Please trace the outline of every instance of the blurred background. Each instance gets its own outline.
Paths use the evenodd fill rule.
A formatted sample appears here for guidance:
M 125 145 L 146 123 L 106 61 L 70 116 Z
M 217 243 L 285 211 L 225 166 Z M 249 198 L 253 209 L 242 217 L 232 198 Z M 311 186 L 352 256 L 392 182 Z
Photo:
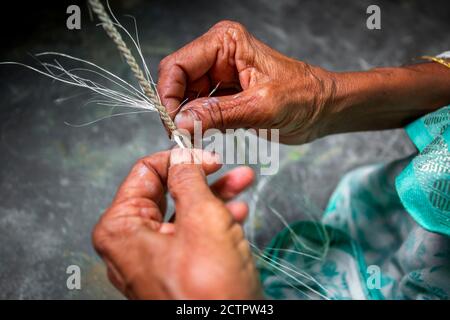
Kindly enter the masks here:
M 85 123 L 107 115 L 110 110 L 93 106 L 84 106 L 89 97 L 85 91 L 53 81 L 21 67 L 0 65 L 0 264 L 0 299 L 42 299 L 117 298 L 121 297 L 107 281 L 104 267 L 91 246 L 91 231 L 102 212 L 109 204 L 118 185 L 138 158 L 171 147 L 170 143 L 157 115 L 151 113 L 111 118 L 82 128 L 70 127 L 64 123 Z M 134 27 L 132 20 L 124 15 L 132 15 L 137 19 L 142 49 L 153 75 L 157 79 L 157 66 L 161 59 L 203 33 L 219 20 L 232 19 L 242 23 L 258 38 L 284 54 L 335 71 L 362 70 L 374 67 L 406 64 L 424 54 L 436 54 L 450 49 L 450 2 L 437 0 L 369 1 L 283 0 L 209 1 L 205 0 L 175 1 L 171 0 L 151 1 L 110 1 L 113 11 L 126 28 L 132 31 Z M 282 221 L 270 214 L 268 208 L 273 207 L 289 222 L 320 213 L 343 173 L 361 165 L 398 159 L 415 151 L 402 130 L 380 132 L 359 133 L 330 136 L 306 145 L 291 147 L 281 146 L 281 168 L 276 176 L 259 177 L 256 185 L 242 196 L 251 203 L 251 216 L 246 226 L 248 238 L 262 248 L 283 226 Z M 109 38 L 90 16 L 85 1 L 34 1 L 29 3 L 2 4 L 0 30 L 2 39 L 0 61 L 17 61 L 36 65 L 29 55 L 45 51 L 58 51 L 94 62 L 128 81 L 133 81 L 132 75 Z M 66 285 L 66 267 L 74 264 L 80 266 L 82 274 L 82 290 L 69 291 Z M 381 7 L 381 30 L 367 30 L 366 25 L 366 9 L 371 3 Z M 81 7 L 81 30 L 68 30 L 66 26 L 66 9 L 72 3 Z

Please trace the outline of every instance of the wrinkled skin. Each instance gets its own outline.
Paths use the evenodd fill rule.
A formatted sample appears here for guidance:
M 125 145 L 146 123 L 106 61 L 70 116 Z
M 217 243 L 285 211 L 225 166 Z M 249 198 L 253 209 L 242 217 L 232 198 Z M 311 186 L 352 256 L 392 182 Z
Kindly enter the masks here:
M 160 65 L 158 88 L 163 103 L 169 110 L 179 128 L 186 129 L 193 133 L 193 120 L 202 121 L 202 129 L 215 128 L 222 130 L 229 128 L 279 129 L 280 142 L 290 144 L 301 144 L 333 133 L 386 129 L 402 127 L 413 120 L 450 102 L 450 69 L 436 63 L 424 63 L 408 66 L 389 68 L 379 68 L 358 72 L 331 72 L 285 56 L 267 46 L 255 38 L 240 24 L 232 21 L 224 21 L 215 25 L 206 33 L 164 59 Z M 212 97 L 207 96 L 218 86 Z M 182 105 L 186 98 L 188 103 Z
M 237 195 L 253 181 L 253 172 L 248 167 L 239 167 L 229 172 L 209 188 L 204 175 L 218 171 L 220 165 L 208 160 L 203 165 L 191 163 L 191 155 L 188 150 L 175 149 L 171 152 L 161 152 L 142 159 L 137 162 L 119 189 L 111 206 L 104 214 L 94 230 L 93 235 L 94 246 L 107 265 L 109 279 L 126 297 L 137 299 L 249 299 L 261 297 L 259 282 L 248 243 L 245 239 L 241 223 L 245 219 L 248 209 L 245 203 L 239 202 L 224 203 Z M 176 222 L 163 222 L 166 203 L 165 193 L 167 188 L 175 202 L 176 210 Z M 205 153 L 205 157 L 214 157 Z
M 325 103 L 333 93 L 333 77 L 324 70 L 287 57 L 272 49 L 253 37 L 243 26 L 235 22 L 224 21 L 215 25 L 205 34 L 166 58 L 160 64 L 160 74 L 158 88 L 163 103 L 175 118 L 175 122 L 178 127 L 193 131 L 193 120 L 201 120 L 203 129 L 214 128 L 222 130 L 229 128 L 273 128 L 280 129 L 280 141 L 288 144 L 299 143 L 312 140 L 320 135 L 319 125 Z M 179 106 L 187 98 L 196 100 L 188 103 L 180 110 Z M 207 95 L 217 87 L 212 98 Z
M 280 129 L 280 142 L 295 144 L 306 142 L 332 133 L 397 128 L 424 114 L 450 103 L 450 69 L 434 63 L 426 63 L 396 68 L 382 68 L 361 72 L 333 73 L 284 56 L 257 40 L 238 23 L 225 21 L 216 25 L 205 34 L 161 61 L 158 88 L 163 104 L 169 109 L 178 127 L 193 131 L 193 120 L 201 120 L 203 129 L 251 128 Z M 106 263 L 110 280 L 128 298 L 204 299 L 250 299 L 262 296 L 257 272 L 241 224 L 249 210 L 243 202 L 227 202 L 246 188 L 254 180 L 250 168 L 237 168 L 209 187 L 204 176 L 219 169 L 219 165 L 207 161 L 201 165 L 191 163 L 190 153 L 186 154 L 177 149 L 171 152 L 162 152 L 139 160 L 121 186 L 112 204 L 98 223 L 93 234 L 94 246 Z M 174 198 L 176 209 L 176 222 L 163 222 L 166 206 L 165 191 Z M 190 102 L 180 106 L 187 97 Z M 216 88 L 213 97 L 207 96 Z

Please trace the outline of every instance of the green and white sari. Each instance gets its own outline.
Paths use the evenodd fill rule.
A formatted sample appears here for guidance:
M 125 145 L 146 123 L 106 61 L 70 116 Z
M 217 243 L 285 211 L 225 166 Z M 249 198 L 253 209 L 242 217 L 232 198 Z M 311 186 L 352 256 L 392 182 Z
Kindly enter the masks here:
M 332 196 L 320 222 L 299 222 L 291 225 L 276 236 L 263 253 L 274 261 L 283 261 L 284 275 L 272 273 L 273 265 L 261 262 L 258 266 L 267 298 L 287 299 L 449 299 L 450 295 L 450 105 L 411 123 L 405 129 L 418 150 L 417 154 L 392 163 L 366 166 L 350 172 L 342 179 Z

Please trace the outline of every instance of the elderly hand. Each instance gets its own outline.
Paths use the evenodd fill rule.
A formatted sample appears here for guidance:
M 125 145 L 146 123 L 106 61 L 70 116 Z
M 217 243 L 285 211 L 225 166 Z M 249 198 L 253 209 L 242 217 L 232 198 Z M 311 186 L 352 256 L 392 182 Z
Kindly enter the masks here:
M 450 69 L 436 63 L 425 63 L 395 68 L 380 68 L 359 72 L 331 72 L 287 57 L 275 51 L 256 39 L 241 25 L 235 22 L 225 21 L 217 24 L 205 34 L 161 61 L 158 88 L 162 100 L 174 117 L 177 125 L 192 132 L 194 119 L 202 121 L 202 129 L 215 128 L 223 130 L 229 128 L 280 129 L 280 142 L 292 144 L 307 142 L 329 134 L 355 131 L 376 130 L 402 127 L 420 116 L 450 103 Z M 218 85 L 213 97 L 207 96 Z M 191 101 L 180 107 L 186 98 Z
M 158 88 L 162 101 L 175 118 L 176 126 L 193 132 L 193 120 L 202 121 L 202 129 L 215 128 L 223 130 L 227 128 L 280 128 L 280 141 L 286 143 L 297 143 L 309 141 L 321 135 L 319 125 L 325 105 L 333 91 L 333 80 L 329 73 L 324 70 L 284 56 L 256 39 L 239 23 L 225 21 L 217 24 L 205 34 L 161 61 Z M 187 98 L 194 99 L 180 108 L 180 104 Z M 217 85 L 217 90 L 212 98 L 207 96 Z
M 244 219 L 248 210 L 244 202 L 224 203 L 238 194 L 253 181 L 253 172 L 247 167 L 237 168 L 229 172 L 210 187 L 207 184 L 205 175 L 217 171 L 220 167 L 218 160 L 210 154 L 195 150 L 197 156 L 202 155 L 204 161 L 202 165 L 192 163 L 191 151 L 183 149 L 175 149 L 170 152 L 162 152 L 142 159 L 137 162 L 119 189 L 111 206 L 102 217 L 93 232 L 93 241 L 96 249 L 106 263 L 110 280 L 126 297 L 140 299 L 153 298 L 172 299 L 248 299 L 261 297 L 258 275 L 254 266 L 251 252 L 240 224 Z M 167 188 L 174 200 L 176 209 L 176 219 L 174 223 L 162 222 L 166 206 L 165 192 Z

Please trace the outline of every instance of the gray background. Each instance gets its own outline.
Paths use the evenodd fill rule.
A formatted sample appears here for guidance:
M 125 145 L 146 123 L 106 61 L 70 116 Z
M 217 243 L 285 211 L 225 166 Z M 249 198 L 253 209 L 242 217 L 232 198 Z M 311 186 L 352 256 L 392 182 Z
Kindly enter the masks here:
M 0 298 L 13 299 L 121 298 L 106 279 L 103 265 L 91 247 L 90 233 L 99 216 L 108 205 L 117 187 L 135 160 L 144 155 L 168 148 L 170 144 L 156 114 L 132 115 L 110 119 L 82 128 L 68 127 L 64 122 L 78 123 L 87 122 L 108 114 L 108 110 L 95 107 L 82 107 L 89 97 L 78 89 L 59 84 L 20 67 L 0 66 L 0 164 Z M 160 59 L 201 34 L 220 19 L 232 19 L 243 23 L 258 38 L 285 54 L 336 71 L 356 70 L 407 63 L 413 58 L 425 54 L 435 54 L 450 49 L 449 6 L 443 1 L 274 1 L 165 1 L 112 1 L 112 8 L 127 27 L 133 27 L 122 14 L 133 14 L 138 22 L 143 50 L 155 78 Z M 342 174 L 360 165 L 397 159 L 412 153 L 414 149 L 402 130 L 381 132 L 347 134 L 328 137 L 307 145 L 295 147 L 282 147 L 283 166 L 280 172 L 257 190 L 253 187 L 244 196 L 252 202 L 252 217 L 262 216 L 268 203 L 257 199 L 270 199 L 289 221 L 296 220 L 303 210 L 321 211 Z M 84 2 L 82 2 L 82 30 L 69 32 L 65 26 L 67 4 L 61 0 L 58 5 L 36 5 L 26 13 L 18 6 L 1 14 L 12 19 L 2 22 L 3 44 L 0 59 L 33 63 L 27 52 L 58 51 L 93 61 L 132 82 L 132 76 L 109 39 L 90 19 Z M 252 240 L 262 247 L 282 226 L 272 216 L 270 227 L 251 219 L 247 229 Z M 365 26 L 365 8 L 374 2 L 382 8 L 382 31 L 368 31 Z M 66 287 L 66 266 L 78 264 L 82 271 L 82 291 L 69 291 Z M 307 205 L 298 201 L 298 194 L 310 201 Z

